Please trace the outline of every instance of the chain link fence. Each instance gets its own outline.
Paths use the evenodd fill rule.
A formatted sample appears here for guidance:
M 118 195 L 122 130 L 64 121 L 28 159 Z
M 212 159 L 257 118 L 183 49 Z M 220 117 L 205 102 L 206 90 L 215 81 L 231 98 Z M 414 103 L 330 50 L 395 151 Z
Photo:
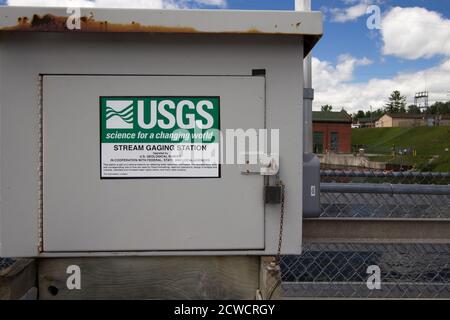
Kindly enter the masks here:
M 284 297 L 288 299 L 305 298 L 441 298 L 450 299 L 450 244 L 394 244 L 378 243 L 374 244 L 358 243 L 306 243 L 303 247 L 301 256 L 284 256 L 281 260 L 282 286 Z M 322 170 L 321 175 L 321 204 L 322 212 L 319 218 L 354 219 L 450 219 L 450 173 L 387 172 L 368 170 L 343 171 L 339 170 Z M 379 267 L 381 284 L 380 289 L 370 289 L 367 282 L 371 274 L 367 273 L 369 266 Z
M 14 264 L 15 260 L 10 258 L 0 258 L 0 273 L 7 268 Z
M 303 253 L 299 256 L 284 256 L 281 261 L 284 298 L 387 298 L 450 298 L 450 245 L 428 244 L 338 244 L 326 243 L 324 244 L 306 244 L 303 248 Z M 370 266 L 374 266 L 380 270 L 379 278 L 380 284 L 379 290 L 367 285 L 367 282 L 372 283 L 371 278 L 372 272 L 367 273 Z

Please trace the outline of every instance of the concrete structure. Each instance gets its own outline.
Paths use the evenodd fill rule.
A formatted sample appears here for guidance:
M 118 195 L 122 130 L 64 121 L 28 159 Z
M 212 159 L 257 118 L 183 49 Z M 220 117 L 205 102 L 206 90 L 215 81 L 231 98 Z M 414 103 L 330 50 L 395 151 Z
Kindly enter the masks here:
M 355 154 L 342 154 L 330 153 L 326 153 L 319 156 L 321 164 L 326 167 L 331 167 L 335 166 L 341 168 L 347 168 L 351 167 L 360 168 L 368 168 L 378 170 L 384 170 L 387 168 L 385 162 L 370 161 L 368 157 L 363 155 Z
M 329 152 L 342 153 L 351 153 L 351 129 L 352 119 L 345 111 L 335 112 L 329 112 L 315 111 L 313 114 L 313 138 L 314 152 L 317 154 L 321 154 Z
M 431 126 L 450 126 L 450 115 L 434 115 L 412 114 L 407 114 L 403 113 L 395 114 L 391 114 L 387 113 L 381 117 L 376 121 L 375 126 L 379 128 L 386 127 L 408 127 Z
M 276 186 L 276 181 L 236 165 L 225 165 L 180 177 L 182 170 L 139 176 L 144 170 L 131 168 L 110 172 L 117 166 L 108 159 L 120 156 L 119 149 L 109 150 L 103 132 L 120 137 L 136 125 L 150 127 L 152 122 L 142 116 L 139 123 L 139 110 L 163 97 L 182 111 L 180 104 L 205 99 L 216 113 L 210 118 L 222 129 L 253 128 L 280 129 L 278 178 L 285 184 L 286 195 L 282 253 L 297 254 L 301 251 L 302 210 L 303 114 L 303 59 L 322 35 L 322 15 L 316 12 L 185 11 L 82 9 L 79 21 L 63 8 L 2 7 L 0 11 L 0 144 L 1 161 L 0 255 L 52 257 L 70 256 L 209 255 L 271 255 L 277 252 L 280 223 L 280 204 L 263 203 L 264 186 Z M 193 112 L 177 118 L 177 123 L 192 118 Z M 128 154 L 115 163 L 124 163 L 133 157 Z M 138 113 L 138 121 L 130 119 L 131 110 Z

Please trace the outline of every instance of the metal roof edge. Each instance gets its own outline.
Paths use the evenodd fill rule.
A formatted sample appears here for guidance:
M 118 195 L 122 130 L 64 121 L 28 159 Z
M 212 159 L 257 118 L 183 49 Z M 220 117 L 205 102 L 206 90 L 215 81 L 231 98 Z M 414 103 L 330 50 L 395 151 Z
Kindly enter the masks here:
M 322 12 L 274 11 L 249 11 L 227 10 L 165 10 L 141 9 L 91 8 L 80 8 L 81 18 L 81 28 L 72 30 L 68 29 L 65 24 L 67 20 L 72 13 L 74 8 L 58 7 L 28 7 L 0 6 L 0 31 L 32 31 L 43 32 L 47 31 L 86 32 L 142 32 L 165 33 L 209 33 L 246 34 L 276 34 L 312 36 L 316 38 L 323 34 Z

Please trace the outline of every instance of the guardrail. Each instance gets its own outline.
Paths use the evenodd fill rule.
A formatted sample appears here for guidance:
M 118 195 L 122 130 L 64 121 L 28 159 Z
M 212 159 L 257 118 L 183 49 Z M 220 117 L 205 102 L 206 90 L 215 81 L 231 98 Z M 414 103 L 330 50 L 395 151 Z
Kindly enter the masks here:
M 321 182 L 330 182 L 347 183 L 351 182 L 370 183 L 382 183 L 386 182 L 395 184 L 399 183 L 408 184 L 439 184 L 450 185 L 450 172 L 410 172 L 412 171 L 399 172 L 383 171 L 368 169 L 357 169 L 353 170 L 321 170 Z
M 357 183 L 320 183 L 321 192 L 328 193 L 360 193 L 383 194 L 388 194 L 392 195 L 397 194 L 426 195 L 450 195 L 450 185 L 446 186 L 442 185 L 428 185 L 406 184 L 393 184 L 387 183 L 379 184 Z
M 397 184 L 385 183 L 379 184 L 357 183 L 321 183 L 321 202 L 322 212 L 320 217 L 325 218 L 386 218 L 409 219 L 450 219 L 450 185 L 429 185 L 407 184 Z

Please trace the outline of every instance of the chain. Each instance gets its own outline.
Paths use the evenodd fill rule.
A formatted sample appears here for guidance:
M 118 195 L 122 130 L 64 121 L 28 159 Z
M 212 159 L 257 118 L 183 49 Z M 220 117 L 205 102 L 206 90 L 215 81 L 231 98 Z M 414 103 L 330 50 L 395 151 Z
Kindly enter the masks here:
M 280 215 L 280 225 L 279 232 L 278 245 L 277 252 L 275 260 L 271 265 L 271 269 L 277 271 L 280 277 L 281 267 L 280 263 L 281 261 L 281 253 L 283 237 L 284 212 L 285 208 L 285 186 L 281 180 L 280 180 L 278 184 L 281 188 L 281 192 Z M 273 285 L 273 287 L 268 291 L 267 300 L 271 300 L 273 295 L 275 291 L 281 283 L 281 278 Z
M 280 265 L 281 253 L 283 237 L 283 228 L 284 220 L 285 200 L 285 186 L 281 180 L 279 184 L 281 188 L 281 195 L 280 216 L 280 222 L 279 235 L 277 252 L 276 259 L 276 263 L 279 267 Z

